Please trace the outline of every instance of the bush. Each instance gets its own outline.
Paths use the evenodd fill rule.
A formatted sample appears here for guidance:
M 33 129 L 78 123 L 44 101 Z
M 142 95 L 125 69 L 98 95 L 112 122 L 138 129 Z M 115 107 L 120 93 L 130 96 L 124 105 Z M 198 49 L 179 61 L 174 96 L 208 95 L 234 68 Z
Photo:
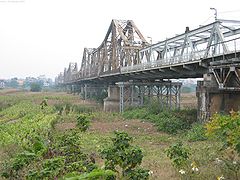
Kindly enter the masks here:
M 240 156 L 240 112 L 231 112 L 230 115 L 222 115 L 216 114 L 212 117 L 210 122 L 206 124 L 207 131 L 207 135 L 210 137 L 218 139 L 223 143 L 224 147 L 229 147 L 237 151 Z
M 178 168 L 180 168 L 186 165 L 188 160 L 189 160 L 189 156 L 190 154 L 189 149 L 183 146 L 182 142 L 177 142 L 177 143 L 170 146 L 166 151 L 167 156 L 171 159 L 174 166 Z
M 89 113 L 93 112 L 96 108 L 97 107 L 85 106 L 79 105 L 75 105 L 68 103 L 63 103 L 61 104 L 56 104 L 54 105 L 55 109 L 58 113 L 60 115 L 68 114 L 72 112 L 77 113 Z
M 235 112 L 231 111 L 229 115 L 225 115 L 215 114 L 211 119 L 211 121 L 206 124 L 207 132 L 207 136 L 221 141 L 223 145 L 221 151 L 224 152 L 222 159 L 221 170 L 226 178 L 227 179 L 239 179 L 240 161 L 239 162 L 240 150 L 240 112 Z
M 41 85 L 38 83 L 32 83 L 30 86 L 30 91 L 35 92 L 40 92 L 42 89 Z
M 79 116 L 78 114 L 77 121 L 77 127 L 83 132 L 84 132 L 89 128 L 90 124 L 90 115 L 88 114 L 80 114 Z
M 104 90 L 102 90 L 100 94 L 94 94 L 91 99 L 92 99 L 102 104 L 103 104 L 104 100 L 104 99 L 108 97 L 108 92 Z
M 175 134 L 182 130 L 186 129 L 190 126 L 189 125 L 187 122 L 183 121 L 172 114 L 168 112 L 164 113 L 162 113 L 157 116 L 157 119 L 154 120 L 157 126 L 157 129 L 160 131 L 166 132 L 171 134 Z
M 127 133 L 123 132 L 114 132 L 115 136 L 112 140 L 112 145 L 106 148 L 105 148 L 101 151 L 101 155 L 105 160 L 105 168 L 117 172 L 117 170 L 121 169 L 121 175 L 120 179 L 148 179 L 149 176 L 148 171 L 140 168 L 136 168 L 137 166 L 141 164 L 143 156 L 142 151 L 139 147 L 133 146 L 129 143 L 132 141 L 132 137 L 129 137 Z
M 190 128 L 192 123 L 196 120 L 195 114 L 195 110 L 176 110 L 174 111 L 163 111 L 161 112 L 157 115 L 150 115 L 148 116 L 151 122 L 152 122 L 156 125 L 158 130 L 172 134 L 176 134 Z
M 186 136 L 188 140 L 189 141 L 193 142 L 198 141 L 203 141 L 207 139 L 206 134 L 205 136 L 206 132 L 206 129 L 203 124 L 198 123 L 194 123 L 196 124 L 193 124 L 191 129 L 187 132 Z
M 191 124 L 195 122 L 197 119 L 197 113 L 196 109 L 173 110 L 172 111 L 165 109 L 161 109 L 158 104 L 155 103 L 150 106 L 146 108 L 135 108 L 126 110 L 123 114 L 123 117 L 129 119 L 141 119 L 148 120 L 156 125 L 158 130 L 172 134 L 175 134 L 191 128 Z
M 145 108 L 130 108 L 132 109 L 127 109 L 127 110 L 123 112 L 123 117 L 127 119 L 145 119 L 147 117 L 148 113 L 147 109 Z

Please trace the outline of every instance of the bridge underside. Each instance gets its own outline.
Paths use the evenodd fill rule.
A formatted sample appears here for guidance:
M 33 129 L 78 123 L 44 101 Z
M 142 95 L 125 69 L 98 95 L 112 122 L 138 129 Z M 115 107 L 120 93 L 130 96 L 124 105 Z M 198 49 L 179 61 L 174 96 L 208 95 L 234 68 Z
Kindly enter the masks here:
M 225 55 L 221 55 L 209 58 L 196 61 L 192 61 L 184 63 L 174 64 L 172 65 L 170 64 L 166 66 L 148 67 L 141 67 L 141 70 L 133 70 L 135 71 L 130 70 L 122 73 L 118 70 L 115 72 L 108 72 L 102 73 L 97 77 L 90 77 L 82 79 L 67 82 L 66 84 L 89 84 L 87 83 L 94 84 L 112 84 L 118 82 L 137 81 L 141 82 L 144 81 L 152 81 L 166 79 L 192 78 L 202 78 L 204 74 L 208 73 L 209 71 L 210 62 L 214 62 L 214 61 L 218 62 L 225 61 L 232 62 L 240 60 L 240 52 L 235 52 L 237 53 L 233 53 Z

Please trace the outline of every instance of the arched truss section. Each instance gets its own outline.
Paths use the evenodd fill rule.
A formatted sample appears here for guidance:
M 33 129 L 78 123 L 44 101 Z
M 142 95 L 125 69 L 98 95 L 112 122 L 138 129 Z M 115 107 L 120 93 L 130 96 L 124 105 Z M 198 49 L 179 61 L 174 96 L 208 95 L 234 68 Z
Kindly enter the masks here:
M 134 65 L 139 64 L 139 50 L 149 44 L 144 37 L 135 24 L 132 20 L 116 20 L 112 20 L 105 37 L 101 45 L 97 48 L 84 48 L 81 66 L 78 74 L 73 75 L 72 79 L 81 79 L 91 77 L 97 77 L 102 74 L 109 73 L 114 73 L 119 72 L 120 67 L 125 67 Z

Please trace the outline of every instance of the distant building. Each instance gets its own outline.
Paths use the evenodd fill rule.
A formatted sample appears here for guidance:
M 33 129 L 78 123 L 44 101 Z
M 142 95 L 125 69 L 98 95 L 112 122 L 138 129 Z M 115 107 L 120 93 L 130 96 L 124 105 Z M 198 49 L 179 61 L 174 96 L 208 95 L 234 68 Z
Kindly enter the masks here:
M 0 89 L 6 88 L 5 87 L 5 81 L 4 80 L 0 80 Z
M 50 83 L 48 82 L 43 82 L 43 87 L 49 87 L 50 85 Z
M 17 81 L 19 86 L 23 86 L 25 81 L 24 79 L 18 79 Z

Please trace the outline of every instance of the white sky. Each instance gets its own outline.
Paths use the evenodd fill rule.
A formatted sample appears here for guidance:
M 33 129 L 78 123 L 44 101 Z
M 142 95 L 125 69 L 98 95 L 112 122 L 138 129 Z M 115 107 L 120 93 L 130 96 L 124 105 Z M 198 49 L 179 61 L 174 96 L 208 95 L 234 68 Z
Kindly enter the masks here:
M 152 37 L 154 43 L 184 32 L 186 25 L 193 29 L 200 25 L 212 22 L 214 19 L 214 11 L 210 10 L 210 6 L 218 9 L 218 18 L 233 19 L 240 20 L 240 0 L 145 0 L 20 0 L 24 2 L 13 2 L 13 0 L 0 0 L 0 79 L 16 77 L 23 78 L 27 76 L 37 76 L 44 74 L 48 77 L 53 78 L 71 62 L 81 62 L 83 49 L 85 47 L 98 47 L 101 43 L 106 33 L 112 19 L 132 19 L 146 38 L 148 36 Z

